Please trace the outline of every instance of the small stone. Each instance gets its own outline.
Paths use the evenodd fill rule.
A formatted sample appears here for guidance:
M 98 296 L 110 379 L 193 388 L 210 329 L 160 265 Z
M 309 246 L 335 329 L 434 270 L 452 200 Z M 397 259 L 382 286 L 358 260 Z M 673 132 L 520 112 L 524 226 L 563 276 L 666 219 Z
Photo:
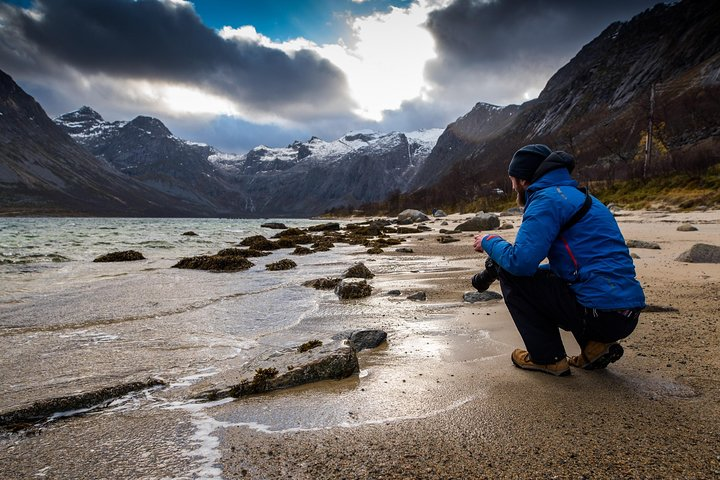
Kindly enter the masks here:
M 626 240 L 626 244 L 628 248 L 632 248 L 655 249 L 661 249 L 660 245 L 654 242 L 643 241 L 639 240 Z
M 420 291 L 413 294 L 405 298 L 409 299 L 407 300 L 420 301 L 424 301 L 428 298 L 427 297 L 425 292 Z
M 466 292 L 463 296 L 463 300 L 470 303 L 481 302 L 502 299 L 503 297 L 502 295 L 496 292 L 490 291 L 480 292 L 474 291 L 476 292 Z
M 129 261 L 144 260 L 145 258 L 141 253 L 133 250 L 124 251 L 112 252 L 98 257 L 93 260 L 95 262 L 120 262 Z
M 698 231 L 698 228 L 688 223 L 684 223 L 677 227 L 677 231 L 682 231 L 687 232 L 694 231 Z
M 198 234 L 193 231 L 187 231 L 183 233 L 180 235 L 187 236 L 198 236 Z

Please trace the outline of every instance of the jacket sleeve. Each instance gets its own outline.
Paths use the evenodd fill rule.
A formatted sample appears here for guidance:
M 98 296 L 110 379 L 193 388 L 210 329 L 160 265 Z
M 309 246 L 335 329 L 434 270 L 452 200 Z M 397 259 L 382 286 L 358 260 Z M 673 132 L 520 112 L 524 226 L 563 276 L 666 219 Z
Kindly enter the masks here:
M 547 256 L 552 243 L 558 235 L 560 227 L 560 221 L 557 208 L 552 208 L 552 200 L 541 194 L 532 201 L 525 213 L 514 244 L 510 243 L 498 236 L 491 235 L 485 238 L 482 243 L 483 250 L 497 263 L 505 270 L 514 275 L 521 276 L 531 276 L 535 274 L 539 265 Z

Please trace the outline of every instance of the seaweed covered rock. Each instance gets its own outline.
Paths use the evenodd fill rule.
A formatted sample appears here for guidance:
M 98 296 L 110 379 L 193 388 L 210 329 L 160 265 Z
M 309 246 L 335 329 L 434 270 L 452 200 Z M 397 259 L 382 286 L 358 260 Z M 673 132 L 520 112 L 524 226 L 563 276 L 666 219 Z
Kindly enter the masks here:
M 187 231 L 181 234 L 183 236 L 198 236 L 198 234 L 193 231 Z
M 281 259 L 283 260 L 266 265 L 266 269 L 270 271 L 274 271 L 287 270 L 297 267 L 297 264 L 293 260 L 287 259 Z
M 133 250 L 124 251 L 112 252 L 98 257 L 93 260 L 95 262 L 118 262 L 131 261 L 144 260 L 145 258 L 141 253 Z
M 191 257 L 183 258 L 171 268 L 191 269 L 206 270 L 216 272 L 235 272 L 248 269 L 255 265 L 243 256 L 207 255 Z
M 354 265 L 347 270 L 346 271 L 343 276 L 345 278 L 359 278 L 370 279 L 374 277 L 374 275 L 365 265 L 361 262 Z
M 239 256 L 247 258 L 250 257 L 260 257 L 270 255 L 270 252 L 266 252 L 258 250 L 252 249 L 247 249 L 229 248 L 221 250 L 216 254 L 219 256 Z
M 311 287 L 320 290 L 331 290 L 335 288 L 342 280 L 341 278 L 317 278 L 319 279 L 310 280 L 303 283 L 302 285 L 307 287 Z
M 246 246 L 252 249 L 259 250 L 275 250 L 281 247 L 274 242 L 261 235 L 256 235 L 243 239 L 240 243 L 241 246 Z
M 314 253 L 315 252 L 311 249 L 303 246 L 297 246 L 293 252 L 292 253 L 292 254 L 297 255 L 306 255 Z
M 354 299 L 363 298 L 371 295 L 372 288 L 365 280 L 349 279 L 343 279 L 335 288 L 335 294 L 342 299 Z
M 311 232 L 334 231 L 340 230 L 340 224 L 336 222 L 330 222 L 332 223 L 327 223 L 311 226 L 307 230 Z

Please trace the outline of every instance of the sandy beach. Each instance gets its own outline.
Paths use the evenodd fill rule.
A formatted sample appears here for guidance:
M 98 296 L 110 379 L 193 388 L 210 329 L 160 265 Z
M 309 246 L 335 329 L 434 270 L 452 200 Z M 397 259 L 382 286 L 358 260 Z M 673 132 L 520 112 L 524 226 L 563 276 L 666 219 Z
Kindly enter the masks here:
M 468 277 L 481 266 L 482 256 L 472 251 L 472 234 L 460 234 L 461 242 L 439 244 L 433 232 L 409 240 L 416 254 L 436 256 L 446 263 L 446 271 L 423 276 L 429 302 L 454 302 L 452 313 L 432 326 L 446 332 L 448 345 L 431 370 L 422 372 L 413 367 L 413 352 L 408 353 L 404 374 L 387 377 L 380 386 L 372 383 L 365 388 L 381 388 L 385 397 L 396 397 L 398 402 L 433 401 L 433 390 L 426 385 L 428 375 L 443 385 L 442 394 L 458 399 L 452 407 L 421 418 L 395 418 L 380 423 L 307 431 L 267 433 L 240 427 L 227 429 L 221 442 L 224 478 L 342 478 L 353 479 L 588 478 L 720 478 L 719 336 L 720 265 L 680 263 L 674 259 L 696 243 L 717 244 L 720 237 L 720 211 L 687 213 L 623 212 L 616 217 L 626 238 L 659 243 L 661 250 L 633 249 L 638 277 L 644 286 L 648 304 L 678 310 L 643 314 L 638 328 L 624 343 L 625 357 L 604 371 L 575 371 L 566 379 L 513 368 L 509 352 L 523 344 L 502 301 L 485 304 L 457 304 L 463 293 L 469 290 Z M 478 354 L 473 338 L 488 333 L 494 352 Z M 381 353 L 364 353 L 360 364 L 382 363 Z M 568 355 L 580 351 L 569 335 L 564 337 Z M 698 232 L 679 232 L 676 228 L 685 221 L 697 226 Z M 450 217 L 448 227 L 433 223 L 434 229 L 452 228 L 457 218 Z M 516 228 L 499 232 L 510 241 L 514 237 Z M 367 405 L 347 405 L 348 411 L 362 411 Z M 519 216 L 505 219 L 519 226 Z M 393 349 L 397 340 L 390 337 L 388 349 Z
M 642 314 L 637 330 L 623 342 L 625 356 L 604 371 L 577 371 L 563 378 L 517 369 L 510 363 L 510 352 L 523 345 L 502 300 L 472 304 L 462 302 L 463 293 L 471 291 L 469 277 L 481 268 L 485 256 L 472 251 L 473 233 L 456 233 L 457 243 L 438 243 L 439 229 L 451 229 L 468 214 L 429 221 L 432 231 L 402 236 L 413 254 L 399 253 L 388 247 L 382 256 L 358 255 L 375 274 L 372 297 L 351 302 L 354 323 L 388 331 L 387 345 L 359 353 L 360 373 L 342 381 L 328 381 L 227 402 L 172 409 L 167 399 L 155 398 L 141 409 L 122 408 L 52 423 L 37 431 L 2 438 L 0 468 L 5 478 L 409 479 L 542 478 L 574 479 L 639 478 L 720 478 L 720 353 L 718 327 L 720 295 L 720 264 L 680 263 L 674 258 L 697 243 L 720 244 L 720 212 L 618 212 L 616 217 L 626 239 L 658 242 L 660 249 L 634 249 L 636 270 L 652 310 Z M 519 216 L 501 217 L 514 228 L 495 232 L 512 241 L 521 221 Z M 428 296 L 425 302 L 411 302 L 404 297 L 421 289 Z M 563 336 L 568 354 L 577 354 L 579 350 L 570 334 Z M 681 223 L 692 223 L 698 231 L 678 232 Z M 348 309 L 329 294 L 329 304 Z M 403 293 L 398 298 L 386 295 L 395 288 Z M 497 282 L 490 289 L 499 292 Z

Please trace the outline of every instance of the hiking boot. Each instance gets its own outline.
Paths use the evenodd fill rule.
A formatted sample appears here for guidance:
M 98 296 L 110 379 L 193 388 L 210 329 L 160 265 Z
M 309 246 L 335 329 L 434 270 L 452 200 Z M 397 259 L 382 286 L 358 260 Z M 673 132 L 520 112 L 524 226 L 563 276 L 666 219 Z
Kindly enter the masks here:
M 606 368 L 611 363 L 616 361 L 622 357 L 624 351 L 621 345 L 616 342 L 610 343 L 603 343 L 595 341 L 589 341 L 587 345 L 582 350 L 581 355 L 570 357 L 568 362 L 571 366 L 588 370 L 601 369 Z
M 531 360 L 529 352 L 521 349 L 515 349 L 511 356 L 512 361 L 515 366 L 522 369 L 538 371 L 557 376 L 566 376 L 571 374 L 567 359 L 564 358 L 557 362 L 550 364 L 539 364 L 535 363 Z

